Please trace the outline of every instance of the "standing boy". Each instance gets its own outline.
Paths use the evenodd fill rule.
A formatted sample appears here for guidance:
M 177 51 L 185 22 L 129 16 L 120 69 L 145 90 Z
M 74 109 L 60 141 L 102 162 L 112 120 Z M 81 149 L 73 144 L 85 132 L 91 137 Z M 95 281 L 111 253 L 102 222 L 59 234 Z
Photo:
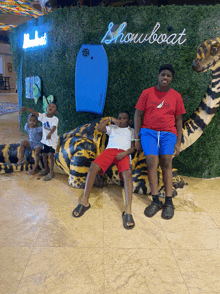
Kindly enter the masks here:
M 86 179 L 85 187 L 82 202 L 73 210 L 72 215 L 75 217 L 81 217 L 90 207 L 88 200 L 90 192 L 95 180 L 97 173 L 101 175 L 107 170 L 109 166 L 113 163 L 117 166 L 119 172 L 120 178 L 124 180 L 124 184 L 126 203 L 126 208 L 122 215 L 123 221 L 123 225 L 125 229 L 132 229 L 135 225 L 131 212 L 131 207 L 133 187 L 132 176 L 130 168 L 130 164 L 129 155 L 134 152 L 134 143 L 130 141 L 132 141 L 134 137 L 134 130 L 129 127 L 130 115 L 127 111 L 119 113 L 118 119 L 111 117 L 105 120 L 97 126 L 97 130 L 110 136 L 108 144 L 106 148 L 95 160 L 91 165 Z M 112 122 L 116 125 L 107 125 Z
M 162 208 L 162 217 L 165 219 L 171 219 L 174 214 L 174 206 L 172 200 L 172 161 L 173 153 L 176 157 L 179 154 L 182 134 L 182 115 L 185 111 L 181 95 L 176 91 L 170 88 L 175 72 L 172 65 L 166 64 L 160 67 L 157 86 L 149 88 L 143 91 L 135 107 L 136 109 L 134 118 L 135 136 L 135 148 L 139 151 L 143 150 L 146 160 L 150 185 L 151 189 L 151 193 L 153 200 L 151 204 L 146 208 L 144 212 L 147 217 L 152 217 Z M 163 205 L 158 196 L 158 174 L 157 176 L 158 161 L 162 169 L 165 186 L 165 204 Z M 143 116 L 142 128 L 141 125 L 141 117 Z
M 37 116 L 38 120 L 42 122 L 43 133 L 41 142 L 43 143 L 43 151 L 42 149 L 43 157 L 44 169 L 38 173 L 40 174 L 38 175 L 46 175 L 44 178 L 45 181 L 48 181 L 54 178 L 54 154 L 56 150 L 58 143 L 59 138 L 57 132 L 58 123 L 58 119 L 55 115 L 57 112 L 57 107 L 54 103 L 50 103 L 47 108 L 47 112 L 45 113 L 39 113 L 32 109 L 26 107 L 22 107 L 20 110 L 20 114 L 25 110 Z M 47 164 L 48 157 L 49 156 L 50 162 L 50 166 L 48 169 L 48 162 Z

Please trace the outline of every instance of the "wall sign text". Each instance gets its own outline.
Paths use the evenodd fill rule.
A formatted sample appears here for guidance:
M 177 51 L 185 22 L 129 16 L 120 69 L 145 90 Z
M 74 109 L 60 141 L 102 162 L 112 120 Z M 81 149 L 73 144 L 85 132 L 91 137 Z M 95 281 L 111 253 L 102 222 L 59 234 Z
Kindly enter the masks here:
M 43 37 L 39 38 L 38 33 L 39 32 L 35 31 L 35 37 L 34 39 L 30 39 L 30 35 L 27 33 L 28 34 L 24 34 L 24 38 L 23 47 L 24 49 L 29 48 L 31 48 L 41 46 L 45 46 L 47 43 L 47 35 L 45 32 Z
M 109 22 L 108 30 L 105 35 L 101 41 L 101 43 L 109 44 L 114 43 L 121 43 L 119 44 L 128 43 L 138 43 L 143 44 L 141 43 L 147 42 L 150 44 L 152 44 L 156 42 L 160 44 L 164 43 L 173 45 L 177 44 L 181 45 L 187 41 L 185 32 L 185 28 L 180 34 L 174 33 L 168 36 L 166 33 L 162 34 L 158 34 L 157 32 L 160 28 L 160 24 L 161 23 L 157 22 L 153 29 L 151 33 L 146 34 L 144 33 L 140 34 L 130 33 L 123 33 L 124 30 L 127 25 L 127 23 L 125 22 L 121 24 L 117 31 L 111 31 L 114 25 L 112 21 L 110 24 Z

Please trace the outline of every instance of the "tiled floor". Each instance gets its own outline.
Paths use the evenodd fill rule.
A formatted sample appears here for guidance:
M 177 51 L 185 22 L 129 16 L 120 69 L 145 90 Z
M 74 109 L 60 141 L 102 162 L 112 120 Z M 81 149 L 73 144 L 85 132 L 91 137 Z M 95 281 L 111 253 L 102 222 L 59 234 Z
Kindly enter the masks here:
M 174 200 L 175 208 L 175 215 L 173 219 L 168 221 L 162 219 L 159 213 L 151 219 L 145 217 L 143 213 L 145 207 L 150 201 L 150 197 L 133 194 L 133 214 L 136 224 L 133 230 L 127 231 L 123 228 L 121 215 L 124 208 L 124 192 L 118 186 L 109 186 L 102 189 L 93 188 L 90 200 L 92 207 L 83 217 L 76 219 L 71 216 L 71 212 L 81 198 L 83 191 L 71 188 L 68 184 L 66 175 L 57 174 L 51 182 L 45 182 L 38 180 L 38 176 L 29 176 L 23 172 L 0 176 L 0 294 L 22 294 L 27 293 L 50 294 L 171 294 L 220 294 L 220 178 L 214 179 L 199 179 L 184 177 L 188 185 L 178 191 L 178 195 Z M 18 129 L 18 113 L 11 114 L 0 116 L 0 144 L 19 142 L 21 138 L 27 136 Z

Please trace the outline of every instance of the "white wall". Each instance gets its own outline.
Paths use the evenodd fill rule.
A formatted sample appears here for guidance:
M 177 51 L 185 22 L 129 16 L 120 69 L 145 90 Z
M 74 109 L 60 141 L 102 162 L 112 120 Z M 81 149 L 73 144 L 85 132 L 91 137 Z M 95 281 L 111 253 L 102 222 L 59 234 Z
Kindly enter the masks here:
M 12 88 L 16 88 L 16 74 L 13 68 L 12 57 L 12 55 L 10 51 L 10 45 L 6 44 L 0 43 L 0 59 L 2 59 L 2 72 L 3 76 L 10 77 L 10 87 Z M 10 63 L 12 67 L 12 71 L 9 71 Z M 0 63 L 0 74 L 1 72 L 1 61 Z
M 0 59 L 0 74 L 3 74 L 3 61 L 1 56 Z

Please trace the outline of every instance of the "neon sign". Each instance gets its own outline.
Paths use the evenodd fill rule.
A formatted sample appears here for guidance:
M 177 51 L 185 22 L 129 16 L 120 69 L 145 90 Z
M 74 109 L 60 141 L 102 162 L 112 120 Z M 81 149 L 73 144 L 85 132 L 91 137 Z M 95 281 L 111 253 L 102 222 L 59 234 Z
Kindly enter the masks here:
M 39 32 L 35 31 L 35 39 L 30 39 L 30 35 L 27 33 L 28 34 L 24 34 L 24 38 L 23 47 L 24 49 L 29 48 L 31 48 L 41 46 L 45 46 L 47 43 L 47 35 L 45 32 L 43 37 L 39 38 L 38 33 Z
M 128 43 L 139 43 L 141 44 L 145 42 L 152 44 L 156 41 L 159 45 L 160 44 L 164 43 L 173 45 L 177 43 L 181 45 L 187 41 L 187 39 L 183 37 L 186 36 L 185 32 L 185 28 L 181 33 L 177 34 L 175 33 L 168 36 L 166 33 L 160 35 L 156 33 L 158 31 L 160 27 L 160 23 L 158 21 L 150 34 L 141 34 L 127 33 L 123 32 L 127 24 L 126 22 L 122 23 L 117 30 L 118 31 L 112 31 L 115 29 L 111 29 L 115 26 L 114 25 L 112 21 L 110 24 L 109 22 L 108 30 L 105 35 L 101 41 L 101 43 L 109 44 L 114 43 L 121 43 L 119 44 Z

